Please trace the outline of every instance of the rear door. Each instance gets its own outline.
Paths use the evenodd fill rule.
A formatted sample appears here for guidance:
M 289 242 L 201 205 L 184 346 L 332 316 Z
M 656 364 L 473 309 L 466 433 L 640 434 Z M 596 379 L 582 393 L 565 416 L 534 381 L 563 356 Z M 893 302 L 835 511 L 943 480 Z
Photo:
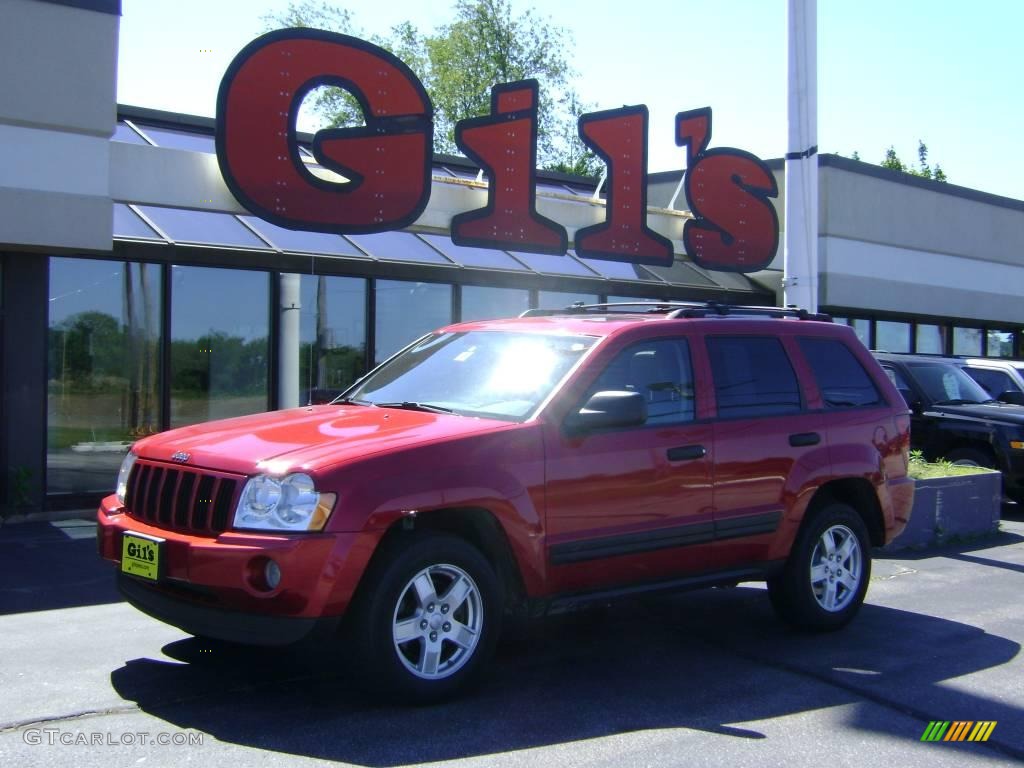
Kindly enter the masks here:
M 798 520 L 784 517 L 797 501 L 796 495 L 813 477 L 830 473 L 824 416 L 801 388 L 793 356 L 786 347 L 796 342 L 773 335 L 732 335 L 723 333 L 706 336 L 707 350 L 714 386 L 717 414 L 714 424 L 714 526 L 721 566 L 741 566 L 784 557 Z

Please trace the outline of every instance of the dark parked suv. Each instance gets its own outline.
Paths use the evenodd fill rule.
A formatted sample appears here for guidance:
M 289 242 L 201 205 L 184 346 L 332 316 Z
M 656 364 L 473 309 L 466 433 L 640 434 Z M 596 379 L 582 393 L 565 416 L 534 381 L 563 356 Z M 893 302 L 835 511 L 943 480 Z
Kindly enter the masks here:
M 1024 407 L 996 400 L 964 370 L 965 360 L 925 355 L 874 353 L 876 357 L 912 410 L 912 446 L 930 460 L 941 458 L 957 463 L 990 467 L 1003 472 L 1004 493 L 1017 501 L 1024 501 Z
M 135 607 L 194 634 L 270 646 L 317 635 L 374 688 L 408 701 L 434 700 L 452 693 L 479 673 L 493 649 L 506 611 L 544 612 L 623 594 L 766 580 L 770 599 L 781 617 L 804 629 L 835 630 L 855 616 L 869 585 L 872 547 L 890 542 L 907 525 L 914 485 L 908 477 L 910 415 L 896 390 L 851 329 L 799 311 L 702 305 L 640 305 L 533 311 L 520 318 L 453 325 L 423 337 L 364 377 L 335 402 L 181 428 L 140 440 L 125 459 L 116 490 L 98 511 L 100 552 L 118 565 L 119 588 Z

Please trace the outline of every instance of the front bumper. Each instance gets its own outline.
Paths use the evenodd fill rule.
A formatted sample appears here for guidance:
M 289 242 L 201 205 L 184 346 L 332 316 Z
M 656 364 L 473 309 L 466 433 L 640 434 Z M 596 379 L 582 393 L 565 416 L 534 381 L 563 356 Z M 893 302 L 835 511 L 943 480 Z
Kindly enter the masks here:
M 372 533 L 286 534 L 232 531 L 200 535 L 157 527 L 129 517 L 113 495 L 103 500 L 97 513 L 99 554 L 105 559 L 120 564 L 123 533 L 128 532 L 163 539 L 161 580 L 155 582 L 119 574 L 119 586 L 129 602 L 150 615 L 195 634 L 257 644 L 289 643 L 306 635 L 317 625 L 337 621 L 345 612 L 377 542 Z M 276 588 L 268 589 L 262 579 L 263 567 L 269 558 L 279 565 L 282 579 Z

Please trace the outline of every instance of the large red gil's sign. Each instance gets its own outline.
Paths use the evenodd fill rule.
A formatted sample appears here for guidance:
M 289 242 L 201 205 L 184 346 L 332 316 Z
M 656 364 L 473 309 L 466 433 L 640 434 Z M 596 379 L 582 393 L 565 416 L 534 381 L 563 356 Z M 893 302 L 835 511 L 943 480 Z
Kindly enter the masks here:
M 433 106 L 418 77 L 400 60 L 382 48 L 357 38 L 309 28 L 274 31 L 254 40 L 237 55 L 224 76 L 218 96 L 216 147 L 223 178 L 239 202 L 254 214 L 287 228 L 350 234 L 380 232 L 410 226 L 426 208 L 431 190 Z M 527 80 L 493 86 L 490 115 L 459 121 L 455 133 L 457 146 L 484 169 L 489 182 L 486 206 L 456 215 L 450 225 L 455 244 L 554 254 L 565 254 L 569 243 L 565 228 L 536 212 L 536 174 L 538 82 Z M 710 107 L 676 115 L 676 144 L 687 147 L 686 200 L 694 217 L 684 225 L 683 240 L 687 254 L 700 266 L 715 270 L 747 272 L 765 268 L 776 254 L 779 230 L 777 213 L 768 198 L 777 196 L 777 184 L 766 164 L 750 153 L 731 148 L 708 149 L 711 133 Z M 579 120 L 579 138 L 609 166 L 605 221 L 576 231 L 574 245 L 580 256 L 657 265 L 672 264 L 672 242 L 647 227 L 647 107 L 640 105 L 582 115 Z M 299 108 L 308 92 L 323 85 L 343 87 L 355 97 L 363 111 L 365 126 L 321 130 L 315 135 L 312 150 L 318 163 L 348 179 L 338 183 L 321 180 L 307 169 L 300 156 L 295 127 Z

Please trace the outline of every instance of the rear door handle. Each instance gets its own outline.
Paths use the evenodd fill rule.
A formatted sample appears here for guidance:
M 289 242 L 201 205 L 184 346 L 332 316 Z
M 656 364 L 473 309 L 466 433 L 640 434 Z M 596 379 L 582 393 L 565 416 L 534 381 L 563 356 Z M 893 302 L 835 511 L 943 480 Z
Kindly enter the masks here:
M 791 434 L 789 437 L 789 444 L 794 447 L 819 445 L 821 438 L 819 434 L 815 432 L 808 432 L 806 433 L 801 433 Z
M 702 445 L 689 445 L 667 449 L 667 456 L 670 461 L 678 461 L 691 460 L 703 458 L 706 454 L 706 448 Z

